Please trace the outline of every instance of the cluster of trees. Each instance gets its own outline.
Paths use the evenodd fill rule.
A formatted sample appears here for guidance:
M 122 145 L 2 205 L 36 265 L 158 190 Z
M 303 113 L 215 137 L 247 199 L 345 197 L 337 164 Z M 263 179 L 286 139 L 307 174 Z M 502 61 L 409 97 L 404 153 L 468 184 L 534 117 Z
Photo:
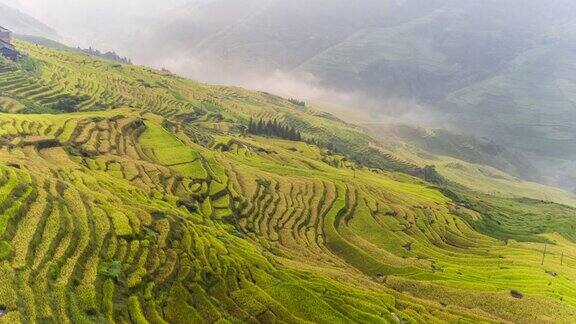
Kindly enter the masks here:
M 421 178 L 422 178 L 426 181 L 436 184 L 441 184 L 445 183 L 445 179 L 439 174 L 434 165 L 426 165 L 420 172 Z
M 116 53 L 111 51 L 104 53 L 90 47 L 87 49 L 82 49 L 78 47 L 77 49 L 80 51 L 92 56 L 103 58 L 117 62 L 125 64 L 132 64 L 132 60 L 126 57 L 122 57 Z
M 293 98 L 289 98 L 291 99 L 288 99 L 288 101 L 295 105 L 305 107 L 306 105 L 306 103 L 304 101 Z
M 248 133 L 257 135 L 261 135 L 277 137 L 294 141 L 301 141 L 302 137 L 300 133 L 294 128 L 280 123 L 276 120 L 272 120 L 264 121 L 262 118 L 257 121 L 250 119 L 248 129 Z
M 335 145 L 331 142 L 327 142 L 321 141 L 315 138 L 308 138 L 306 141 L 306 143 L 320 147 L 329 150 L 331 154 L 339 154 L 339 152 Z

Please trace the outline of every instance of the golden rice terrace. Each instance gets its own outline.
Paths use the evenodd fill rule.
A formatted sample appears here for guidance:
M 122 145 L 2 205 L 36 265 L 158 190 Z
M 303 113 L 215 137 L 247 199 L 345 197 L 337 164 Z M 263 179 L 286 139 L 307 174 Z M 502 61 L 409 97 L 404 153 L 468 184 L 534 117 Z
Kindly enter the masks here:
M 208 86 L 142 67 L 117 64 L 72 52 L 54 50 L 19 41 L 16 46 L 30 57 L 17 62 L 3 61 L 0 67 L 0 223 L 0 320 L 5 322 L 120 323 L 350 323 L 563 322 L 576 322 L 576 208 L 551 202 L 482 194 L 448 180 L 434 182 L 420 165 L 399 157 L 358 128 L 317 111 L 268 94 L 227 87 Z M 251 117 L 286 125 L 300 132 L 304 141 L 291 141 L 278 136 L 255 136 L 246 131 Z

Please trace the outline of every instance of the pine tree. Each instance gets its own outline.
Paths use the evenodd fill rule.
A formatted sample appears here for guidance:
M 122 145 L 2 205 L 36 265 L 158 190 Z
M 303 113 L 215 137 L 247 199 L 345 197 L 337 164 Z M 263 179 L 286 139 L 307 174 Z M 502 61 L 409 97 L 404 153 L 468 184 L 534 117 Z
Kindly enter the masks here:
M 272 135 L 272 124 L 270 120 L 268 120 L 265 124 L 264 134 L 270 136 Z
M 251 118 L 249 122 L 248 129 L 248 133 L 282 138 L 295 141 L 302 141 L 302 137 L 299 131 L 297 131 L 294 127 L 281 123 L 278 119 L 270 120 L 265 121 L 261 118 L 256 122 Z

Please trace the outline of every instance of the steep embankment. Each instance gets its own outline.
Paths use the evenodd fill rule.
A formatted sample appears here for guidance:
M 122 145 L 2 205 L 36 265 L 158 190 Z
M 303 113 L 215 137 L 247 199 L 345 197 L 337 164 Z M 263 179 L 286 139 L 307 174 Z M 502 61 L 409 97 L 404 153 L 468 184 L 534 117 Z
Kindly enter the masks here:
M 71 321 L 180 323 L 229 321 L 286 322 L 454 322 L 460 319 L 475 321 L 547 321 L 576 318 L 576 267 L 574 238 L 568 229 L 574 226 L 574 209 L 540 201 L 498 198 L 468 191 L 440 189 L 401 171 L 428 177 L 430 173 L 396 158 L 357 128 L 325 115 L 267 94 L 226 87 L 207 86 L 153 70 L 104 61 L 76 53 L 53 50 L 21 42 L 17 46 L 30 55 L 30 59 L 16 64 L 4 62 L 0 68 L 0 104 L 11 113 L 0 114 L 0 238 L 0 305 L 8 313 L 0 317 L 3 321 Z M 309 143 L 245 134 L 249 118 L 277 121 L 296 128 Z M 549 243 L 544 267 L 540 265 L 544 240 Z

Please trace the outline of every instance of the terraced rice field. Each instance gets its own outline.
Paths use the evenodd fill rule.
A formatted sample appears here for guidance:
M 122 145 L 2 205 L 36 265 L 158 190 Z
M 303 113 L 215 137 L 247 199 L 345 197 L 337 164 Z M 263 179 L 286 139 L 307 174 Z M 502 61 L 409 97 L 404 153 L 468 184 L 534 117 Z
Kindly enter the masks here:
M 35 68 L 5 62 L 0 73 L 0 102 L 6 113 L 0 114 L 0 264 L 0 320 L 6 322 L 132 322 L 136 323 L 317 322 L 321 323 L 378 322 L 547 322 L 576 320 L 576 245 L 570 231 L 559 231 L 559 225 L 571 226 L 576 210 L 557 204 L 492 197 L 464 190 L 458 192 L 468 205 L 445 196 L 446 191 L 400 171 L 418 168 L 396 157 L 358 129 L 270 95 L 233 88 L 207 86 L 139 67 L 118 65 L 78 54 L 48 49 L 21 42 L 19 48 L 29 53 Z M 277 119 L 299 129 L 307 138 L 335 143 L 336 148 L 247 135 L 244 128 L 250 116 Z M 32 107 L 48 112 L 61 97 L 82 98 L 75 113 L 15 114 Z M 527 217 L 539 220 L 538 226 L 524 228 Z M 355 152 L 364 158 L 354 159 Z

